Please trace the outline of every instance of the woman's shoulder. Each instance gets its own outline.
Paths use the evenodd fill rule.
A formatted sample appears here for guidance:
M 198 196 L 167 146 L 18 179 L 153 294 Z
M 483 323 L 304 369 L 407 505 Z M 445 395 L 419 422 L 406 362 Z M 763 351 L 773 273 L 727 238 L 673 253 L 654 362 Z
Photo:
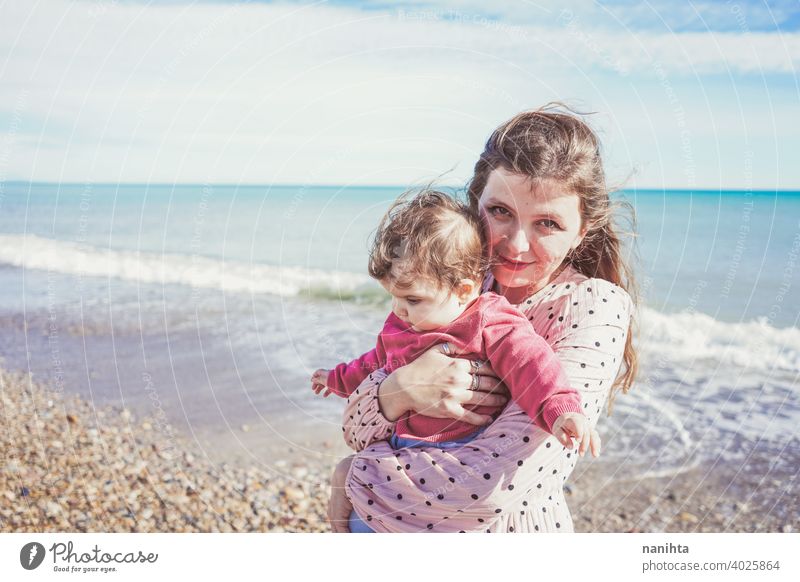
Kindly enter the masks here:
M 548 327 L 555 326 L 574 329 L 583 324 L 603 324 L 627 327 L 633 311 L 633 303 L 628 293 L 621 287 L 605 279 L 585 276 L 570 267 L 548 286 L 520 306 L 536 327 Z

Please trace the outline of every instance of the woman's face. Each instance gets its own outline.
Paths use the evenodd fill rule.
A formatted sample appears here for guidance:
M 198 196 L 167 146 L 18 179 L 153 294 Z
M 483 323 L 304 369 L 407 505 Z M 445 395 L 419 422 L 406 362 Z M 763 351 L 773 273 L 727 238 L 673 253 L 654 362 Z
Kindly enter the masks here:
M 546 180 L 534 182 L 524 176 L 497 169 L 491 173 L 479 201 L 479 207 L 486 220 L 491 255 L 495 264 L 492 271 L 500 292 L 512 303 L 518 303 L 545 286 L 557 273 L 567 254 L 579 245 L 586 233 L 580 213 L 580 200 L 577 194 L 563 188 L 556 182 Z

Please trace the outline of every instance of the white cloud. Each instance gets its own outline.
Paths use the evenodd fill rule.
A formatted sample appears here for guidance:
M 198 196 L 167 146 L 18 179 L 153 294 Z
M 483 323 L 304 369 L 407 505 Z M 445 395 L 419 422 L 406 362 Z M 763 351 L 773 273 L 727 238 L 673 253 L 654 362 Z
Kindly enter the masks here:
M 465 179 L 489 129 L 515 111 L 557 98 L 580 98 L 609 113 L 612 125 L 643 131 L 625 120 L 631 97 L 608 101 L 611 87 L 641 85 L 658 88 L 665 75 L 674 84 L 706 75 L 777 74 L 793 76 L 800 59 L 800 37 L 796 34 L 738 33 L 625 34 L 591 26 L 591 13 L 574 12 L 571 20 L 550 5 L 543 14 L 558 21 L 560 28 L 535 24 L 536 5 L 526 5 L 525 25 L 515 25 L 510 4 L 497 7 L 498 20 L 484 17 L 451 19 L 392 11 L 364 11 L 320 5 L 164 5 L 77 3 L 49 0 L 34 5 L 5 3 L 0 8 L 0 45 L 7 58 L 0 65 L 0 86 L 5 104 L 22 100 L 21 122 L 13 133 L 9 131 L 12 113 L 7 107 L 0 115 L 8 155 L 0 158 L 0 177 L 45 180 L 197 181 L 238 182 L 402 183 L 435 175 L 456 165 L 455 179 Z M 673 131 L 670 120 L 645 110 L 660 130 Z M 629 135 L 631 143 L 641 142 L 641 136 Z

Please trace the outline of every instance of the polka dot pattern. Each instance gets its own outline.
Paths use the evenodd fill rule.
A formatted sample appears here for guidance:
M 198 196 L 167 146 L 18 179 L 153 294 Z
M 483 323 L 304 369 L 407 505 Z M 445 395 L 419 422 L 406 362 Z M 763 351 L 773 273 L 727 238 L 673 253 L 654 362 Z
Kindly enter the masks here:
M 445 450 L 425 447 L 392 450 L 387 441 L 394 428 L 380 413 L 376 393 L 385 374 L 378 369 L 359 387 L 359 394 L 351 396 L 344 414 L 344 439 L 358 453 L 347 479 L 347 494 L 359 515 L 372 515 L 370 527 L 379 532 L 572 532 L 572 521 L 562 488 L 580 458 L 540 428 L 514 403 L 510 403 L 494 423 L 466 447 Z M 594 426 L 600 417 L 622 356 L 631 310 L 631 300 L 623 290 L 604 280 L 588 279 L 568 268 L 555 281 L 520 305 L 538 333 L 552 346 L 573 386 L 581 393 L 587 416 Z

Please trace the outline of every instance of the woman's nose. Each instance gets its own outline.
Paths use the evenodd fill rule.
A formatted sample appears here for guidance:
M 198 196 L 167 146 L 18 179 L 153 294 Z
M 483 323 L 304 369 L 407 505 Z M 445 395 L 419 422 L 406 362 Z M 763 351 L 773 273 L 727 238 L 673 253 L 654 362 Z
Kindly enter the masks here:
M 527 235 L 524 230 L 520 228 L 517 228 L 507 234 L 507 246 L 509 251 L 518 255 L 529 251 L 530 245 Z

